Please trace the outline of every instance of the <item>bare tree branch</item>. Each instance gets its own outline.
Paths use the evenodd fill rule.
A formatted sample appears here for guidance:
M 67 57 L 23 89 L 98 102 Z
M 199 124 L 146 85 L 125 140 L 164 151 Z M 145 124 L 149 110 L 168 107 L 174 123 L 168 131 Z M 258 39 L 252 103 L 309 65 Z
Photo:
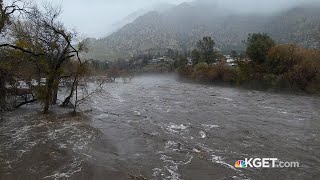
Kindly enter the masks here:
M 25 53 L 32 54 L 30 55 L 37 56 L 41 56 L 46 54 L 41 53 L 39 54 L 32 52 L 28 50 L 14 45 L 8 44 L 1 44 L 0 47 L 11 47 L 11 48 L 19 50 Z

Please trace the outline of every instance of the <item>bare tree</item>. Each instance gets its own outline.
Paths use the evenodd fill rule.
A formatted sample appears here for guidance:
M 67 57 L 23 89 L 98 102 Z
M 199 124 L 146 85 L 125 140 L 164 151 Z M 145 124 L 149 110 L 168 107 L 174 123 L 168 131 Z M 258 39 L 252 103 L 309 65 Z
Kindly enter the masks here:
M 72 41 L 76 38 L 77 34 L 66 29 L 63 24 L 59 22 L 58 18 L 61 13 L 61 9 L 47 4 L 43 7 L 42 11 L 39 7 L 34 7 L 31 12 L 29 12 L 25 21 L 17 21 L 12 29 L 12 35 L 15 40 L 16 46 L 35 55 L 42 55 L 38 59 L 40 64 L 42 64 L 46 75 L 46 84 L 45 89 L 42 90 L 43 95 L 41 99 L 44 105 L 44 113 L 48 113 L 49 108 L 51 104 L 56 104 L 57 99 L 58 87 L 61 77 L 61 69 L 63 64 L 71 60 L 71 58 L 76 57 L 80 61 L 79 52 L 80 48 L 76 48 L 72 45 Z
M 79 81 L 76 82 L 75 91 L 75 101 L 73 110 L 73 114 L 76 115 L 77 110 L 80 105 L 86 102 L 91 99 L 92 96 L 101 93 L 103 91 L 103 87 L 105 83 L 105 81 L 99 81 L 97 85 L 94 89 L 90 90 L 88 90 L 88 86 L 82 86 L 82 96 L 79 97 L 78 91 L 79 93 L 79 87 L 78 85 Z
M 5 28 L 9 23 L 11 18 L 12 18 L 12 15 L 17 12 L 21 13 L 25 13 L 28 12 L 27 10 L 30 5 L 30 2 L 21 0 L 14 0 L 11 4 L 6 6 L 3 1 L 4 0 L 0 0 L 0 33 L 2 33 Z

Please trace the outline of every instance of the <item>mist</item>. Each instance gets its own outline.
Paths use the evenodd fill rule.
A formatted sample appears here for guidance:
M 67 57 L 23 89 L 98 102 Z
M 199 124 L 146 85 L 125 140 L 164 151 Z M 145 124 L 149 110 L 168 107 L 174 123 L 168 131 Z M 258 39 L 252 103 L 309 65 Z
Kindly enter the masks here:
M 320 4 L 320 0 L 310 0 L 306 1 L 302 0 L 270 0 L 266 1 L 260 0 L 211 0 L 196 0 L 196 2 L 201 3 L 205 3 L 214 5 L 219 7 L 222 8 L 231 10 L 235 12 L 242 13 L 254 13 L 269 14 L 276 13 L 280 11 L 295 7 L 296 6 L 303 4 Z
M 222 8 L 234 13 L 257 13 L 270 14 L 279 12 L 279 11 L 293 7 L 303 3 L 319 3 L 319 0 L 310 0 L 307 2 L 303 0 L 271 0 L 267 1 L 247 0 L 196 0 L 192 2 L 191 0 L 130 0 L 132 1 L 122 0 L 115 1 L 107 0 L 93 0 L 89 1 L 85 0 L 80 0 L 76 2 L 67 0 L 37 0 L 37 3 L 40 4 L 47 1 L 61 6 L 63 11 L 62 20 L 68 28 L 76 29 L 80 33 L 87 37 L 96 37 L 94 38 L 104 37 L 115 31 L 125 20 L 128 21 L 128 16 L 135 12 L 134 18 L 150 10 L 155 10 L 160 6 L 165 4 L 176 5 L 186 2 L 191 3 L 204 3 L 212 5 L 213 8 L 216 7 Z

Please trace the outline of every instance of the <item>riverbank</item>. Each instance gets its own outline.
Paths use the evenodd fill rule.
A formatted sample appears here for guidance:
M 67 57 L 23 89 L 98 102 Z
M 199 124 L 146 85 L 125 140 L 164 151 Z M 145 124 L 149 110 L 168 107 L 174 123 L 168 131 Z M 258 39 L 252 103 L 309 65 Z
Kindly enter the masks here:
M 198 64 L 194 66 L 189 65 L 180 67 L 177 69 L 177 73 L 182 80 L 194 83 L 206 84 L 230 87 L 234 87 L 243 88 L 250 90 L 254 90 L 275 92 L 282 93 L 314 95 L 320 95 L 320 83 L 317 82 L 320 80 L 320 73 L 316 70 L 312 73 L 308 75 L 307 72 L 299 77 L 292 77 L 294 73 L 287 75 L 289 74 L 276 75 L 271 73 L 263 72 L 255 72 L 256 67 L 250 62 L 239 62 L 240 65 L 236 67 L 228 67 L 225 63 L 221 62 L 216 64 L 210 65 L 203 63 Z M 312 68 L 311 66 L 305 68 Z
M 212 87 L 229 88 L 235 88 L 240 90 L 255 91 L 260 91 L 262 92 L 283 95 L 305 96 L 311 96 L 318 97 L 320 96 L 320 92 L 312 93 L 304 91 L 299 90 L 295 90 L 287 88 L 285 89 L 270 87 L 253 86 L 249 85 L 239 85 L 223 82 L 203 82 L 197 81 L 191 78 L 186 78 L 178 75 L 180 74 L 177 73 L 175 74 L 178 81 L 185 83 L 193 84 L 198 85 L 203 85 Z

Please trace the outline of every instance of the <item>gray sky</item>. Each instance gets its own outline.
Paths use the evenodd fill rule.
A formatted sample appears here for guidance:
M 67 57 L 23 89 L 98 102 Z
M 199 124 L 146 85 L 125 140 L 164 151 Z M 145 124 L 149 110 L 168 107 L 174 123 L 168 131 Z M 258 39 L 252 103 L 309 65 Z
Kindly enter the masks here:
M 151 7 L 156 4 L 164 3 L 177 4 L 188 1 L 193 1 L 191 0 L 35 0 L 39 3 L 44 2 L 52 2 L 61 5 L 63 10 L 62 20 L 68 28 L 74 28 L 83 35 L 89 37 L 101 37 L 105 36 L 114 29 L 114 25 L 130 14 L 140 9 L 145 9 Z M 197 0 L 201 1 L 217 2 L 222 6 L 242 11 L 271 12 L 280 8 L 291 6 L 304 2 L 320 2 L 320 0 Z
M 148 8 L 155 4 L 162 3 L 178 4 L 189 0 L 36 0 L 40 4 L 43 2 L 51 2 L 62 6 L 63 12 L 62 16 L 62 20 L 68 28 L 75 28 L 79 32 L 83 34 L 88 37 L 102 37 L 108 34 L 109 31 L 113 29 L 113 24 L 117 23 L 126 17 L 130 14 L 138 10 Z

